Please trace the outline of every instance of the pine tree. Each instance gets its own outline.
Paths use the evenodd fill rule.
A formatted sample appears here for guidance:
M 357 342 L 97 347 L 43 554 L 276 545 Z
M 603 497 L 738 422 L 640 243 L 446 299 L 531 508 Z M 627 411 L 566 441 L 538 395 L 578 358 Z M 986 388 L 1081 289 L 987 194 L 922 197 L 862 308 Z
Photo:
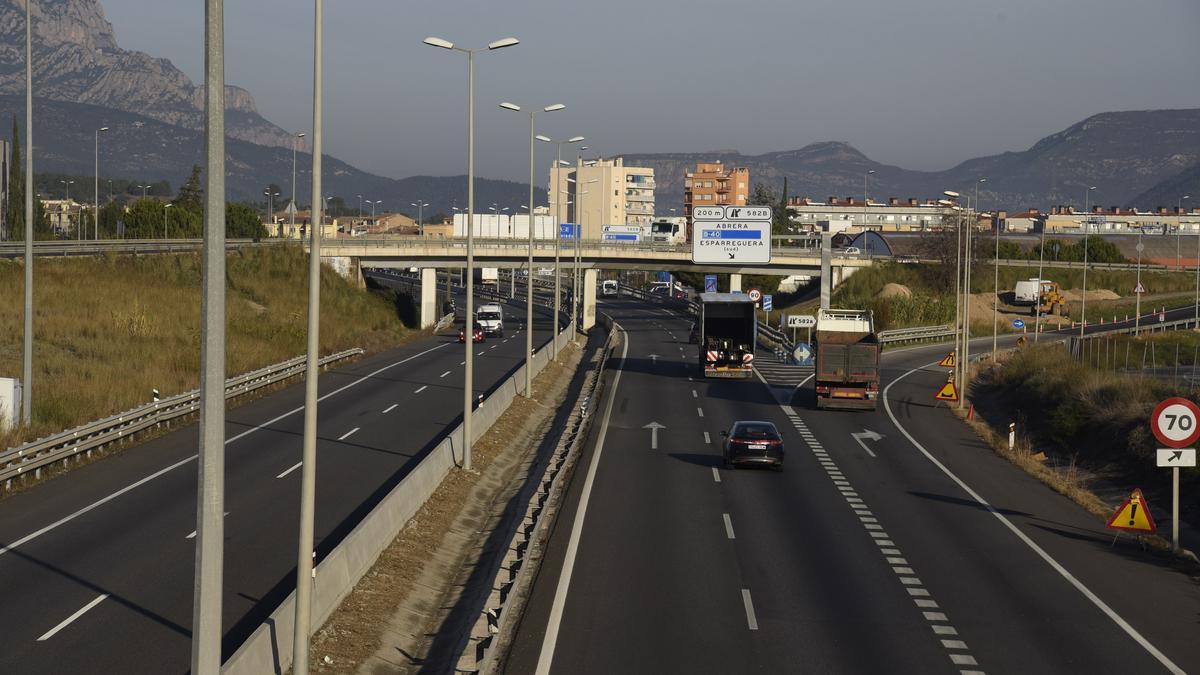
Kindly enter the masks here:
M 6 219 L 9 241 L 23 241 L 25 232 L 24 202 L 25 198 L 25 183 L 20 148 L 20 139 L 16 116 L 13 114 L 12 149 L 9 168 L 9 197 Z
M 194 165 L 189 177 L 180 189 L 178 194 L 173 203 L 177 208 L 182 208 L 202 216 L 204 208 L 204 192 L 201 184 L 202 170 L 199 165 Z

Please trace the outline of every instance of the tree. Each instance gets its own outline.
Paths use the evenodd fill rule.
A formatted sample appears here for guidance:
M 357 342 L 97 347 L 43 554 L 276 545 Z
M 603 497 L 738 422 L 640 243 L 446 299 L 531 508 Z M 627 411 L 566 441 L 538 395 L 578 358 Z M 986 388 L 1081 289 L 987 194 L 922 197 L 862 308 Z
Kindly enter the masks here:
M 767 206 L 774 206 L 780 199 L 769 185 L 760 182 L 755 183 L 753 193 L 748 200 L 748 204 L 752 205 Z
M 14 113 L 12 132 L 12 150 L 9 169 L 9 197 L 6 220 L 8 240 L 13 241 L 23 241 L 25 232 L 24 202 L 25 198 L 25 183 L 21 158 L 20 139 L 17 121 Z
M 204 209 L 204 192 L 201 184 L 202 170 L 199 165 L 194 165 L 188 178 L 180 189 L 176 199 L 172 202 L 174 206 L 202 217 Z
M 226 236 L 230 238 L 262 238 L 267 236 L 267 230 L 261 221 L 257 210 L 252 206 L 241 203 L 231 203 L 226 205 Z

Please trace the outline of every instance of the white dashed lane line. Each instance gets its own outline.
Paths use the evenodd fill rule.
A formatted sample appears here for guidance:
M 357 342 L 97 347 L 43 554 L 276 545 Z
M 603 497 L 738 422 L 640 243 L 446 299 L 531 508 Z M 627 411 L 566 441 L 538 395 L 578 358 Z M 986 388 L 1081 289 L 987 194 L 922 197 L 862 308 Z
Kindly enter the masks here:
M 748 624 L 749 630 L 758 630 L 758 626 L 751 596 L 749 589 L 742 589 L 742 596 Z
M 416 394 L 420 393 L 426 389 L 428 385 L 423 385 L 413 393 Z
M 347 432 L 337 439 L 337 440 L 341 441 L 346 439 L 361 429 L 357 427 Z
M 56 626 L 48 631 L 37 639 L 37 641 L 45 641 L 49 639 L 107 598 L 110 595 L 106 593 L 100 595 L 78 610 Z
M 721 481 L 720 475 L 718 469 L 715 467 L 711 467 L 712 471 L 713 479 L 715 483 L 720 483 Z
M 698 407 L 697 410 L 698 416 L 700 417 L 704 417 L 704 414 L 703 409 Z
M 302 462 L 297 462 L 297 463 L 276 476 L 277 479 L 281 479 L 288 475 L 294 471 L 302 465 Z
M 805 423 L 790 406 L 780 404 L 780 408 L 784 411 L 836 488 L 859 519 L 865 531 L 877 546 L 900 583 L 919 609 L 940 610 L 939 606 L 894 542 L 827 452 L 807 427 Z M 958 639 L 958 631 L 949 621 L 945 613 L 940 611 L 923 611 L 922 616 L 928 623 L 953 664 L 959 666 L 979 666 L 964 640 Z M 968 672 L 983 675 L 983 671 L 973 670 Z M 766 380 L 759 374 L 759 378 L 767 386 Z
M 711 440 L 709 432 L 705 431 L 704 434 L 705 443 L 707 444 L 711 444 Z
M 727 538 L 731 540 L 736 538 L 734 532 L 732 524 L 730 517 L 728 513 L 723 513 L 722 516 L 727 536 Z
M 398 404 L 392 404 L 392 405 L 382 411 L 383 414 L 389 413 L 397 407 L 398 407 Z M 422 389 L 424 388 L 423 386 Z M 419 389 L 418 392 L 420 391 Z
M 450 371 L 445 371 L 441 376 L 440 374 L 440 378 L 444 378 L 450 374 L 452 372 Z

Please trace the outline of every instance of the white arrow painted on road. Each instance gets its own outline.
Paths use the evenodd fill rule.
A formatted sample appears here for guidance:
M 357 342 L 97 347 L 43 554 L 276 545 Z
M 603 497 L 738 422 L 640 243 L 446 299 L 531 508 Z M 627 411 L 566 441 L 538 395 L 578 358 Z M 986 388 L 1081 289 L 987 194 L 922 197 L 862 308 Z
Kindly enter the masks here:
M 656 354 L 652 354 L 648 356 L 651 358 L 653 363 L 655 364 L 657 363 L 657 359 L 660 356 Z
M 852 433 L 852 436 L 868 454 L 872 457 L 876 456 L 864 442 L 864 439 L 874 441 L 878 441 L 885 437 L 884 436 L 868 429 L 864 429 L 864 432 Z
M 666 427 L 656 422 L 652 422 L 642 427 L 644 428 L 651 429 L 652 434 L 651 441 L 651 449 L 657 449 L 657 434 L 660 429 L 665 429 Z

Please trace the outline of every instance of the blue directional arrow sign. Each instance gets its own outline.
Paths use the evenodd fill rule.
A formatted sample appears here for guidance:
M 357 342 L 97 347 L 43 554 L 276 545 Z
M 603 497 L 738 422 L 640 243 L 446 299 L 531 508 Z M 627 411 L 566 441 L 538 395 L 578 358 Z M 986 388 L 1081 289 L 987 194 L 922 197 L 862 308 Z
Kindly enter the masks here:
M 797 343 L 793 353 L 793 357 L 798 365 L 805 366 L 812 365 L 812 350 L 810 344 L 801 342 L 802 343 Z
M 1017 329 L 1021 329 L 1025 327 L 1025 322 L 1020 319 L 1014 319 L 1012 322 L 1012 326 Z

